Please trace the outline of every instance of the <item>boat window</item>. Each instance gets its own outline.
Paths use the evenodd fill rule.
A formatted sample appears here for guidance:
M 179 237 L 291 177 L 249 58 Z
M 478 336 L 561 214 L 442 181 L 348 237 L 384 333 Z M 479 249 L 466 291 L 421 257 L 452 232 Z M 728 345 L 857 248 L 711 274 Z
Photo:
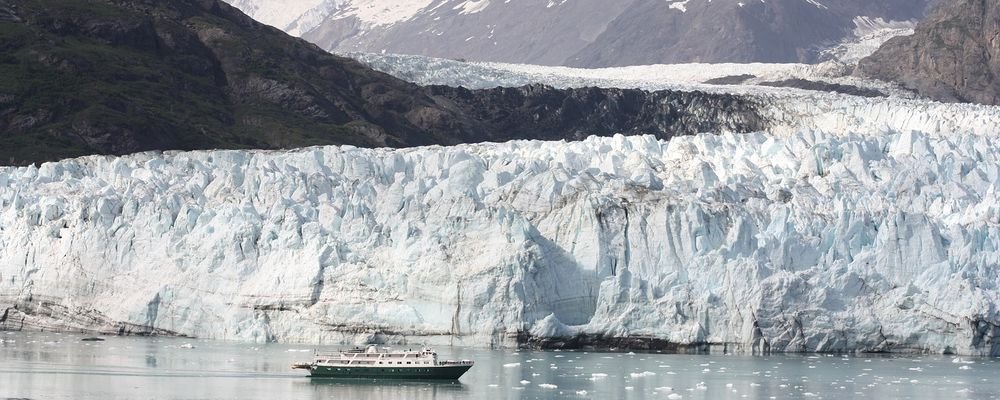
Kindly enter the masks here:
M 408 361 L 408 362 L 405 363 L 409 365 L 410 364 L 412 364 L 412 363 Z

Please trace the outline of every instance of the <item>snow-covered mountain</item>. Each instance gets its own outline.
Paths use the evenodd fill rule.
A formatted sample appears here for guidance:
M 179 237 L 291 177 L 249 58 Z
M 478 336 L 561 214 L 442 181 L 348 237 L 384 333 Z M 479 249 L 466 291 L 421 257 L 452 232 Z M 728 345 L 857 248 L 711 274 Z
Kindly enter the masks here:
M 271 1 L 245 0 L 231 0 L 227 2 L 238 8 L 258 21 L 273 26 L 283 28 L 287 28 L 294 22 L 318 7 L 325 5 L 332 7 L 337 7 L 345 0 L 293 0 Z
M 920 18 L 930 0 L 771 0 L 767 1 L 707 0 L 505 0 L 299 0 L 287 3 L 266 2 L 259 0 L 231 0 L 232 4 L 256 18 L 336 52 L 383 52 L 475 60 L 592 67 L 687 62 L 813 62 L 820 58 L 823 50 L 850 36 L 860 20 L 906 21 Z

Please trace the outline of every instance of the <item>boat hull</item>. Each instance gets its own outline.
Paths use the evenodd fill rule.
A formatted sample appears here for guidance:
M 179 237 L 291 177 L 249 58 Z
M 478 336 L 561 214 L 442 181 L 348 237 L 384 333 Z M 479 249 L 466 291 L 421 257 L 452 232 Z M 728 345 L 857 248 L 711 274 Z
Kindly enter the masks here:
M 309 376 L 315 378 L 369 379 L 395 379 L 418 380 L 457 380 L 470 369 L 472 365 L 413 367 L 408 368 L 392 367 L 361 367 L 327 366 L 316 365 L 312 368 Z

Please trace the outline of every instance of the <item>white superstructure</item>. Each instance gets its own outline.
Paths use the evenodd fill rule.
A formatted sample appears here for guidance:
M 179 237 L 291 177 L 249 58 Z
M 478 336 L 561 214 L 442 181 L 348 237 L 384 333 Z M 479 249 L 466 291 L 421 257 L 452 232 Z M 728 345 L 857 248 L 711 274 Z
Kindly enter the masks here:
M 333 353 L 316 353 L 314 364 L 321 366 L 369 366 L 378 367 L 382 366 L 405 367 L 418 367 L 446 365 L 459 365 L 464 362 L 471 365 L 473 361 L 439 361 L 437 353 L 428 348 L 424 348 L 418 351 L 408 350 L 395 351 L 389 348 L 380 348 L 374 345 L 370 345 L 363 349 L 359 348 Z

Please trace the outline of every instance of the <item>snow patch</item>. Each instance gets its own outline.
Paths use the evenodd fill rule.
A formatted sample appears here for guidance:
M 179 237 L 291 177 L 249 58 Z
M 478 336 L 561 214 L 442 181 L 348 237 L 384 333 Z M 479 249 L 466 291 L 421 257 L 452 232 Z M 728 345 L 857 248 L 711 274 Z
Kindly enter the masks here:
M 666 0 L 671 3 L 669 4 L 669 8 L 678 10 L 685 13 L 687 12 L 687 5 L 690 0 L 677 1 L 671 2 L 670 0 Z
M 474 14 L 485 10 L 489 5 L 491 0 L 467 0 L 457 5 L 452 9 L 456 10 L 460 10 L 459 14 L 464 15 Z
M 338 5 L 347 0 L 296 0 L 274 1 L 240 0 L 225 0 L 230 4 L 239 9 L 254 19 L 263 23 L 276 27 L 280 29 L 284 29 L 290 24 L 308 11 L 322 5 Z
M 434 0 L 351 0 L 335 15 L 340 18 L 352 16 L 357 18 L 363 22 L 373 26 L 390 25 L 413 18 L 418 13 L 425 8 L 431 5 Z M 468 1 L 465 3 L 476 3 L 473 1 Z M 488 0 L 482 0 L 482 2 L 488 3 Z

